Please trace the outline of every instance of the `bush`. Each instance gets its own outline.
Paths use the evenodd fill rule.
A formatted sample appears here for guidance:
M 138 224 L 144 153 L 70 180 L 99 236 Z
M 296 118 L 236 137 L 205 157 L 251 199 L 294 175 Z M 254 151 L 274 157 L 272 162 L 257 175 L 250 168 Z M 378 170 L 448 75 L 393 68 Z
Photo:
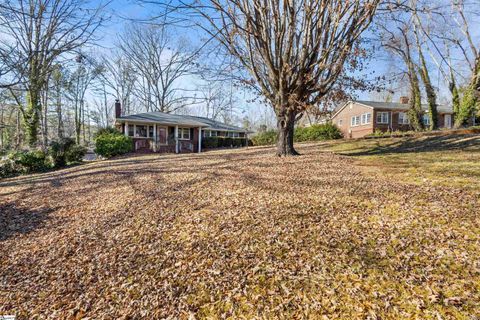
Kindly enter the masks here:
M 309 141 L 315 141 L 337 139 L 342 138 L 342 134 L 339 128 L 330 122 L 329 122 L 325 124 L 313 125 L 309 127 L 299 128 L 295 129 L 294 137 L 294 141 L 298 142 Z
M 217 148 L 219 145 L 219 138 L 217 137 L 205 137 L 203 138 L 202 139 L 202 148 Z
M 83 158 L 87 152 L 87 148 L 83 146 L 74 144 L 76 145 L 73 145 L 66 151 L 65 156 L 67 162 L 70 163 L 77 163 L 82 162 Z
M 11 158 L 0 159 L 0 178 L 4 178 L 14 176 L 21 173 L 23 168 L 16 164 Z
M 75 146 L 75 141 L 73 139 L 69 138 L 63 138 L 58 141 L 52 141 L 50 144 L 49 153 L 52 159 L 53 165 L 58 168 L 66 165 L 68 160 L 66 159 L 66 155 L 69 149 Z
M 300 127 L 295 129 L 294 136 L 294 142 L 315 141 L 337 139 L 342 138 L 343 136 L 339 128 L 330 122 L 325 124 L 313 125 L 309 127 Z M 253 145 L 257 146 L 266 145 L 272 145 L 276 143 L 277 135 L 277 131 L 273 130 L 269 130 L 258 134 L 252 137 L 252 141 Z
M 233 146 L 236 147 L 241 147 L 242 145 L 242 141 L 243 139 L 238 138 L 234 138 L 232 142 L 233 142 Z
M 95 152 L 99 155 L 108 158 L 118 155 L 124 154 L 133 151 L 133 142 L 131 138 L 121 134 L 117 131 L 116 133 L 105 133 L 98 136 L 95 141 L 96 145 Z
M 51 167 L 46 153 L 41 150 L 33 150 L 31 151 L 22 151 L 14 152 L 9 155 L 9 159 L 13 161 L 17 165 L 21 167 L 20 171 L 24 173 L 28 173 L 44 171 Z
M 259 133 L 254 136 L 253 136 L 251 140 L 254 146 L 270 145 L 275 144 L 277 137 L 277 132 L 274 130 L 270 130 L 263 132 Z
M 245 138 L 220 137 L 206 137 L 202 138 L 202 148 L 229 148 L 233 146 L 234 147 L 242 147 L 246 146 L 247 142 L 246 142 Z
M 118 134 L 121 132 L 116 129 L 117 128 L 111 127 L 108 127 L 104 128 L 100 128 L 94 135 L 94 139 L 95 139 L 99 136 L 106 134 Z

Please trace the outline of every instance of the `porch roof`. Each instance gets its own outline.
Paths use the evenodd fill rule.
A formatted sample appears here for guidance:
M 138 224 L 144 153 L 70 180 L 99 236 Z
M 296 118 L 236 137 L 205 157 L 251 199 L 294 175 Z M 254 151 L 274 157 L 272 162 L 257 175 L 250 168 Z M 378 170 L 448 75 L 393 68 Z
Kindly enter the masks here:
M 196 127 L 209 127 L 204 123 L 193 120 L 180 115 L 163 113 L 161 112 L 149 112 L 147 113 L 143 113 L 131 115 L 123 116 L 116 119 L 117 121 L 122 122 L 126 122 L 130 121 L 135 122 L 140 122 L 155 123 L 171 125 L 180 125 Z
M 249 132 L 245 129 L 240 127 L 230 125 L 211 119 L 205 117 L 171 114 L 159 112 L 150 112 L 144 113 L 124 116 L 115 119 L 119 122 L 138 122 L 153 123 L 169 125 L 175 125 L 193 127 L 200 127 L 211 130 L 240 132 Z

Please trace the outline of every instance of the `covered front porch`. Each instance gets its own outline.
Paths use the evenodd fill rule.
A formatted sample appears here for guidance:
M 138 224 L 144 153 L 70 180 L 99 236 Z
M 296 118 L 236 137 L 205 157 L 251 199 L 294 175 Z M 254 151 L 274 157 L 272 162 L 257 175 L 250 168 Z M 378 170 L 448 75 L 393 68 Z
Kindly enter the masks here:
M 202 136 L 202 126 L 177 125 L 149 122 L 138 122 L 140 121 L 131 122 L 127 121 L 120 124 L 122 133 L 132 138 L 135 152 L 149 152 L 172 153 L 184 153 L 201 152 Z

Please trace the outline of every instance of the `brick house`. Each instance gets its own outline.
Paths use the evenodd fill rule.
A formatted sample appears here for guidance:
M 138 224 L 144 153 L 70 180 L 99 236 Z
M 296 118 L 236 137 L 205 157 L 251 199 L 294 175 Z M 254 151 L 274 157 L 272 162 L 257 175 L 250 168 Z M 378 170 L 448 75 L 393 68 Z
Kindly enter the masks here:
M 410 108 L 407 97 L 402 97 L 399 103 L 387 102 L 363 101 L 350 101 L 334 111 L 331 119 L 333 123 L 339 127 L 345 138 L 359 138 L 377 131 L 387 132 L 388 131 L 407 131 L 412 129 L 407 113 Z M 440 105 L 437 106 L 438 114 L 438 122 L 437 124 L 439 128 L 451 128 L 453 123 L 453 111 L 450 106 Z M 429 118 L 427 105 L 421 105 L 424 111 L 423 120 L 424 125 L 429 125 L 430 118 Z
M 248 131 L 242 128 L 225 124 L 209 118 L 184 115 L 180 115 L 157 112 L 151 112 L 121 116 L 121 107 L 118 101 L 115 104 L 115 125 L 123 134 L 132 138 L 135 152 L 161 152 L 178 153 L 201 152 L 202 148 L 202 137 L 225 137 L 236 139 L 248 139 Z

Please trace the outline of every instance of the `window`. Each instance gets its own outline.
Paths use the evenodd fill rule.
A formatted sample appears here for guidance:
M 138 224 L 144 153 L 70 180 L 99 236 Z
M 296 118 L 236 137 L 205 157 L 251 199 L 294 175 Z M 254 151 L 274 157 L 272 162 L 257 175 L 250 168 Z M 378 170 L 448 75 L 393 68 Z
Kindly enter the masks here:
M 216 137 L 217 135 L 217 131 L 205 130 L 203 132 L 204 135 L 202 136 L 207 137 Z
M 148 136 L 151 137 L 155 136 L 154 135 L 154 128 L 153 126 L 149 126 L 149 132 Z
M 231 137 L 235 138 L 239 137 L 239 133 L 237 132 L 228 132 L 228 137 Z
M 338 125 L 341 126 L 342 126 L 343 121 L 341 118 L 338 122 Z
M 376 123 L 381 124 L 388 124 L 389 122 L 389 112 L 377 112 L 376 117 Z
M 408 117 L 408 114 L 404 112 L 400 112 L 399 114 L 398 123 L 400 124 L 407 125 L 411 122 L 410 121 Z
M 360 116 L 353 116 L 351 119 L 351 126 L 356 126 L 360 125 Z
M 136 125 L 135 128 L 135 137 L 147 137 L 147 126 L 143 125 Z
M 422 118 L 422 119 L 424 126 L 429 126 L 430 124 L 430 118 L 429 114 L 424 114 Z
M 367 124 L 369 124 L 371 121 L 371 113 L 364 113 L 366 114 L 362 114 L 361 119 L 361 123 L 362 125 Z
M 134 125 L 128 125 L 128 136 L 134 136 Z
M 190 128 L 178 128 L 178 139 L 183 140 L 190 140 Z

